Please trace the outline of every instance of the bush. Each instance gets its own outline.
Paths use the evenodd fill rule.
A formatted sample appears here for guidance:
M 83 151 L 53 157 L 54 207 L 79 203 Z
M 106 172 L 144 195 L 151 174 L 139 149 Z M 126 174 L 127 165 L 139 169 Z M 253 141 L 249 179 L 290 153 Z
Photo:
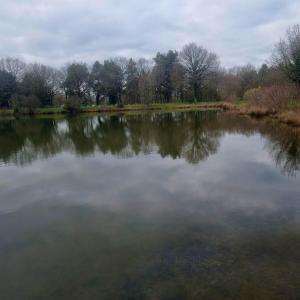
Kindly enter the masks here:
M 288 83 L 281 85 L 275 85 L 267 87 L 251 89 L 246 92 L 244 96 L 245 100 L 249 101 L 251 105 L 268 107 L 267 108 L 280 111 L 299 104 L 300 102 L 300 87 L 295 84 Z
M 263 106 L 264 102 L 263 99 L 264 93 L 262 88 L 254 88 L 247 90 L 244 95 L 244 99 L 248 101 L 251 105 L 259 106 Z
M 71 96 L 73 97 L 70 97 L 65 101 L 64 108 L 67 112 L 67 113 L 72 114 L 76 114 L 80 112 L 82 103 L 82 99 L 80 97 L 76 96 Z
M 21 95 L 15 95 L 11 98 L 10 103 L 10 107 L 12 107 L 13 108 L 15 113 L 18 113 L 22 112 L 31 114 L 31 115 L 35 113 L 37 108 L 38 108 L 41 106 L 41 102 L 40 101 L 36 96 L 32 95 L 27 96 Z
M 224 101 L 231 103 L 234 103 L 240 100 L 240 98 L 235 94 L 233 93 L 229 95 L 225 98 L 224 99 L 223 97 Z
M 55 94 L 53 100 L 53 105 L 56 106 L 60 106 L 64 105 L 64 104 L 66 100 L 64 95 L 60 94 Z

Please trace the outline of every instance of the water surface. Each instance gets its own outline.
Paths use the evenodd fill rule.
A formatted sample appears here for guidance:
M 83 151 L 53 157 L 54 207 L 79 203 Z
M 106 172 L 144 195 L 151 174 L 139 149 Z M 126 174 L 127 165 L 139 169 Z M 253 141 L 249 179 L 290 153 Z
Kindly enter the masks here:
M 300 132 L 269 119 L 259 120 L 209 111 L 211 112 L 81 116 L 74 118 L 56 118 L 0 120 L 0 300 L 36 299 L 273 299 L 300 299 Z

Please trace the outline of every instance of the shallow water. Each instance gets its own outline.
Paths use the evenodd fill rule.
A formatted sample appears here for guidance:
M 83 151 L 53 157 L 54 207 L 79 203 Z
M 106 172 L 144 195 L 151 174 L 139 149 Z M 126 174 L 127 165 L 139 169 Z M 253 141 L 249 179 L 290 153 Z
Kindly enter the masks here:
M 209 111 L 190 113 L 158 113 L 134 115 L 116 115 L 82 116 L 68 119 L 58 118 L 7 120 L 0 121 L 0 300 L 43 299 L 270 299 L 300 299 L 300 132 L 267 119 L 259 120 Z

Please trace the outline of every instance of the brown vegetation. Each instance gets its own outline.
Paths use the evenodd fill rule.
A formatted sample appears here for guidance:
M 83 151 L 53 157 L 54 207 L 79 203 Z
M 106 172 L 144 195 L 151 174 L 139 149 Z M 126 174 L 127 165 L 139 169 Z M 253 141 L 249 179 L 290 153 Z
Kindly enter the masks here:
M 269 109 L 265 107 L 257 106 L 248 106 L 244 108 L 240 108 L 239 111 L 242 114 L 251 115 L 249 116 L 257 117 L 261 117 L 273 115 L 275 114 L 275 111 Z
M 278 114 L 277 117 L 280 122 L 288 124 L 294 126 L 300 126 L 300 110 L 296 110 L 298 111 L 291 111 L 283 112 Z
M 286 83 L 282 85 L 274 85 L 266 87 L 250 89 L 245 93 L 244 98 L 248 101 L 250 105 L 255 106 L 267 108 L 270 110 L 280 112 L 278 111 L 283 111 L 288 109 L 293 108 L 298 106 L 300 102 L 300 87 L 293 83 Z
M 239 110 L 241 114 L 246 114 L 257 117 L 269 116 L 273 116 L 282 122 L 288 124 L 296 126 L 300 126 L 300 88 L 297 84 L 291 83 L 287 83 L 280 85 L 274 85 L 265 87 L 255 88 L 249 90 L 245 93 L 244 97 L 248 102 L 248 106 Z

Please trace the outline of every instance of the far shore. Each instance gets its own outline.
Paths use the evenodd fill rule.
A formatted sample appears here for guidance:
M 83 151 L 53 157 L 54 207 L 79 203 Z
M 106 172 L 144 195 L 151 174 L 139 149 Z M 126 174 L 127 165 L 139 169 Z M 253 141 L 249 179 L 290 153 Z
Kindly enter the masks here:
M 162 104 L 158 103 L 152 104 L 133 104 L 121 106 L 115 105 L 98 105 L 82 106 L 79 113 L 97 113 L 95 112 L 103 113 L 126 112 L 153 111 L 183 111 L 203 109 L 215 109 L 226 110 L 229 104 L 222 102 L 200 102 L 198 103 L 167 103 Z M 27 110 L 22 110 L 17 113 L 12 109 L 0 109 L 0 116 L 13 116 L 32 115 L 36 116 L 41 115 L 51 115 L 68 114 L 68 111 L 62 106 L 51 107 L 39 108 L 35 109 L 33 113 L 29 113 Z
M 114 113 L 160 111 L 164 112 L 181 111 L 206 110 L 218 110 L 231 112 L 258 118 L 267 117 L 276 118 L 279 122 L 300 128 L 300 110 L 293 108 L 287 110 L 279 111 L 269 108 L 251 105 L 244 101 L 241 101 L 233 103 L 216 101 L 214 102 L 182 103 L 169 103 L 141 104 L 133 104 L 121 106 L 115 105 L 98 105 L 82 106 L 80 110 L 79 114 L 94 113 Z M 67 110 L 62 106 L 57 106 L 53 107 L 37 108 L 32 114 L 25 110 L 15 113 L 13 109 L 0 109 L 0 117 L 8 117 L 33 116 L 62 115 L 68 114 Z

